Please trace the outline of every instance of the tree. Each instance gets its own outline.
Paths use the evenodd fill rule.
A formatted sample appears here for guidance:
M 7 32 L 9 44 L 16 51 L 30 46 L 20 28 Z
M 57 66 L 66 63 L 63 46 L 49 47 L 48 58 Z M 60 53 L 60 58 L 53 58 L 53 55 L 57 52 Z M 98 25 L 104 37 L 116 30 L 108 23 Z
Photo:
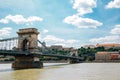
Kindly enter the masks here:
M 102 45 L 102 47 L 96 47 L 95 50 L 98 51 L 105 51 L 105 49 Z

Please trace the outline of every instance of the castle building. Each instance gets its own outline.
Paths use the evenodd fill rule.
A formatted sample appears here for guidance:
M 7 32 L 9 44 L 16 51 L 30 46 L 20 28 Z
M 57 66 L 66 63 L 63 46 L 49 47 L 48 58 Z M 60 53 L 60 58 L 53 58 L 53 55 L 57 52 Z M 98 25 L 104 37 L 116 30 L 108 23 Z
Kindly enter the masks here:
M 112 44 L 96 44 L 96 47 L 104 47 L 105 49 L 112 48 L 119 48 L 120 46 L 120 44 L 110 43 Z

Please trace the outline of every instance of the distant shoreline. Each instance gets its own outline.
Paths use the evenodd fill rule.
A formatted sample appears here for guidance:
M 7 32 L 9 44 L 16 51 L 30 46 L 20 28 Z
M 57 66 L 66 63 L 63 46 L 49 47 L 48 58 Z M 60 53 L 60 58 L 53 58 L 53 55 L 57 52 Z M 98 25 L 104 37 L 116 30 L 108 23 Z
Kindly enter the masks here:
M 83 61 L 79 63 L 120 63 L 120 60 L 117 60 L 113 61 Z M 67 63 L 67 61 L 41 61 L 44 63 Z M 0 64 L 6 64 L 13 63 L 15 61 L 0 61 Z
M 13 63 L 15 61 L 0 61 L 0 64 L 6 64 Z
M 120 63 L 120 60 L 111 60 L 113 61 L 109 60 L 107 61 L 84 61 L 81 63 Z

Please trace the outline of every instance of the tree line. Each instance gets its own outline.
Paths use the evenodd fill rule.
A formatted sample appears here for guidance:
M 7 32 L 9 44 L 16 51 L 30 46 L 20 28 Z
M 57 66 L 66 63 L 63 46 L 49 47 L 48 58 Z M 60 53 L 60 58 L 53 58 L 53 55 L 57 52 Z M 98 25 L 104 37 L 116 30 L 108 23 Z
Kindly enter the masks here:
M 106 48 L 102 46 L 101 47 L 89 48 L 91 47 L 85 48 L 84 47 L 78 48 L 78 55 L 81 57 L 83 57 L 84 61 L 91 61 L 95 60 L 95 54 L 96 52 L 105 51 L 109 51 L 107 52 L 114 51 L 120 51 L 120 47 L 116 47 Z

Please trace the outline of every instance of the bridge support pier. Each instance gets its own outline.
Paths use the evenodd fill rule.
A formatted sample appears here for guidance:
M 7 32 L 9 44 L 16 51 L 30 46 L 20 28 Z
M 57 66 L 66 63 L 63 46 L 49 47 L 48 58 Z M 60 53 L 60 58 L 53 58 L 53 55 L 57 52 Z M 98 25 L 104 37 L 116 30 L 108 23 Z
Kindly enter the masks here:
M 18 50 L 24 53 L 20 53 L 22 54 L 26 54 L 22 56 L 15 56 L 15 60 L 16 59 L 14 63 L 12 64 L 12 68 L 17 69 L 32 68 L 42 68 L 43 66 L 43 64 L 40 60 L 39 62 L 39 57 L 33 56 L 35 54 L 33 53 L 39 51 L 38 48 L 38 46 L 37 41 L 39 32 L 38 32 L 36 28 L 28 28 L 24 29 L 19 29 L 19 31 L 17 33 L 19 38 L 18 41 Z M 29 52 L 27 55 L 26 52 Z
M 20 57 L 14 57 L 16 58 L 15 62 L 12 63 L 12 68 L 16 69 L 20 69 L 33 68 L 42 68 L 43 66 L 43 62 L 42 62 L 38 60 L 35 60 L 38 58 L 35 57 L 27 56 L 24 56 Z
M 69 64 L 72 64 L 79 63 L 79 60 L 77 59 L 70 59 L 70 58 L 67 60 Z

